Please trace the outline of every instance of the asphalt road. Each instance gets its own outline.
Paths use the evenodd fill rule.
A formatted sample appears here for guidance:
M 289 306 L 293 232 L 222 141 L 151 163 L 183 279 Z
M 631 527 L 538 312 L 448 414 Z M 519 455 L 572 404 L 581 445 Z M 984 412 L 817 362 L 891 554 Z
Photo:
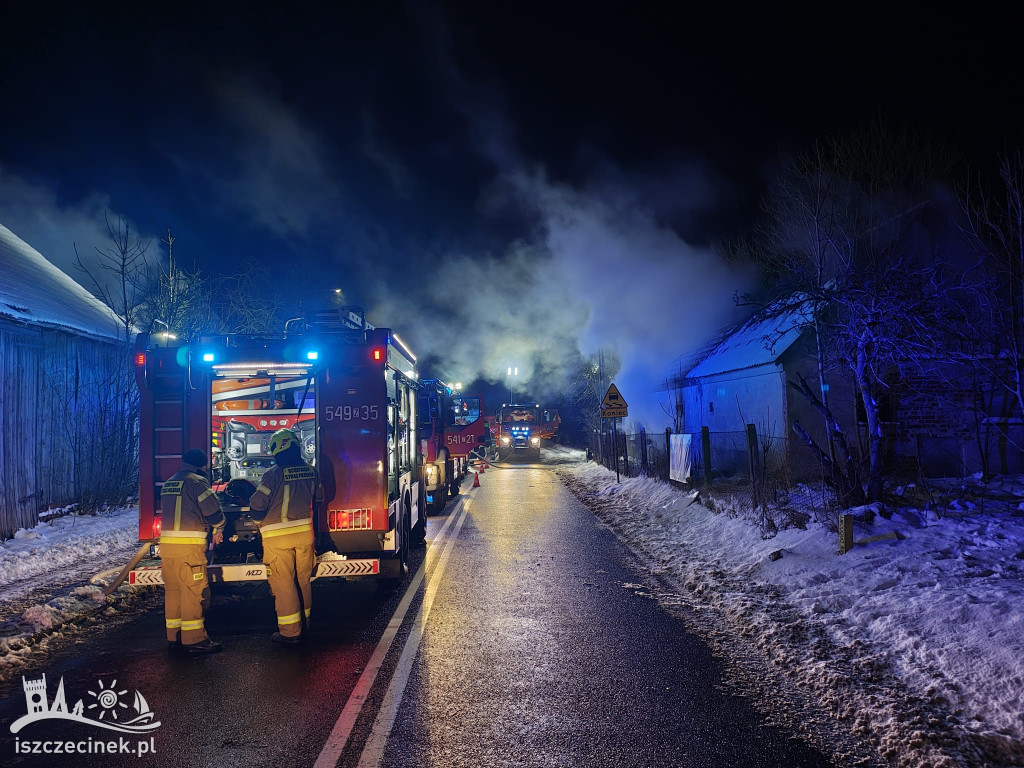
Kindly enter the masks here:
M 293 649 L 271 644 L 275 612 L 265 583 L 218 590 L 208 621 L 210 634 L 225 643 L 224 653 L 204 658 L 180 659 L 166 654 L 159 599 L 155 598 L 137 612 L 80 634 L 39 659 L 30 680 L 45 672 L 51 701 L 62 677 L 68 705 L 96 703 L 103 690 L 113 687 L 123 703 L 141 691 L 162 725 L 140 739 L 156 750 L 154 755 L 16 755 L 15 741 L 118 739 L 118 734 L 79 723 L 48 720 L 28 725 L 14 737 L 8 725 L 27 712 L 21 684 L 0 692 L 0 758 L 3 765 L 319 766 L 823 766 L 828 759 L 797 737 L 768 725 L 747 700 L 729 692 L 720 666 L 703 643 L 632 584 L 631 555 L 558 481 L 550 466 L 494 466 L 444 514 L 430 519 L 427 546 L 415 551 L 406 590 L 382 596 L 372 584 L 319 581 L 314 584 L 314 626 L 308 643 Z M 395 636 L 385 656 L 380 639 Z

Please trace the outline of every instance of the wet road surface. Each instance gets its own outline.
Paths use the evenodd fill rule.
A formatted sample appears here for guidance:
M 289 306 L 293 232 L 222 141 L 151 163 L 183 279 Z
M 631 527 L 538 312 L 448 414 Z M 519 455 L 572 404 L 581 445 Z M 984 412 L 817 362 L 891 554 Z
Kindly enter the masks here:
M 429 521 L 427 546 L 415 550 L 406 590 L 382 596 L 371 583 L 314 582 L 314 626 L 308 642 L 296 648 L 276 648 L 268 638 L 274 627 L 273 605 L 265 583 L 217 590 L 207 629 L 226 646 L 223 654 L 183 660 L 166 654 L 158 595 L 142 610 L 69 640 L 40 660 L 29 680 L 45 672 L 51 701 L 62 676 L 69 709 L 81 698 L 86 706 L 115 681 L 123 702 L 139 690 L 162 725 L 150 734 L 127 740 L 149 742 L 156 755 L 15 755 L 15 740 L 109 740 L 121 735 L 79 723 L 49 720 L 31 724 L 14 737 L 8 726 L 27 711 L 20 680 L 0 694 L 0 760 L 4 765 L 349 766 L 828 766 L 826 757 L 790 734 L 768 725 L 747 700 L 727 692 L 720 665 L 702 643 L 640 590 L 632 589 L 631 555 L 559 482 L 552 469 L 537 465 L 493 466 L 481 476 L 481 485 Z

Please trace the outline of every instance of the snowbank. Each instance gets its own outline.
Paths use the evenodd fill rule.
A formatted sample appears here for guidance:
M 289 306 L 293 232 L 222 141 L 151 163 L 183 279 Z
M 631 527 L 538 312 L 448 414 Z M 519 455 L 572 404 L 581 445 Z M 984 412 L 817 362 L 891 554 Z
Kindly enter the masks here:
M 768 662 L 797 685 L 809 687 L 845 729 L 874 744 L 888 761 L 902 766 L 971 765 L 1024 765 L 1024 515 L 1008 505 L 983 513 L 950 509 L 940 516 L 910 508 L 854 526 L 858 545 L 842 557 L 837 554 L 837 535 L 812 522 L 807 530 L 787 529 L 764 541 L 757 526 L 738 513 L 740 504 L 718 501 L 718 514 L 702 506 L 696 495 L 648 478 L 625 479 L 616 485 L 614 473 L 593 462 L 558 469 L 565 480 L 624 540 L 658 566 L 657 571 L 678 585 L 690 606 L 716 611 L 733 629 L 761 649 Z
M 91 621 L 99 613 L 111 614 L 134 603 L 139 597 L 138 590 L 124 585 L 108 598 L 101 590 L 112 576 L 90 580 L 98 573 L 123 566 L 137 547 L 138 510 L 132 507 L 97 515 L 69 515 L 54 518 L 31 529 L 18 530 L 13 539 L 0 543 L 0 681 L 13 677 L 28 660 L 68 632 L 69 625 Z
M 54 574 L 67 567 L 73 567 L 80 562 L 138 545 L 138 507 L 129 507 L 97 515 L 68 515 L 43 522 L 31 529 L 19 529 L 13 539 L 0 543 L 0 588 L 26 579 Z

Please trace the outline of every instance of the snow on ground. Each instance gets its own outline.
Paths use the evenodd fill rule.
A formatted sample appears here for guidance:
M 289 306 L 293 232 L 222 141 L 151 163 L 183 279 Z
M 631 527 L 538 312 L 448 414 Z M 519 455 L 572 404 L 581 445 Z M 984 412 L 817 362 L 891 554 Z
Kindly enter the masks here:
M 38 653 L 69 624 L 89 620 L 100 611 L 111 615 L 137 598 L 134 588 L 123 586 L 111 597 L 104 596 L 102 590 L 113 574 L 94 579 L 99 573 L 124 566 L 137 548 L 138 509 L 130 507 L 94 515 L 66 515 L 52 518 L 30 529 L 20 529 L 12 539 L 0 543 L 0 681 L 8 679 L 33 655 Z
M 712 495 L 708 501 L 652 478 L 625 478 L 617 485 L 614 473 L 593 462 L 562 465 L 558 471 L 569 486 L 662 576 L 678 586 L 686 606 L 712 612 L 736 634 L 754 644 L 781 675 L 813 695 L 836 719 L 836 726 L 874 744 L 885 761 L 899 766 L 1024 765 L 1024 515 L 1015 504 L 989 505 L 983 513 L 960 501 L 936 513 L 911 507 L 894 510 L 890 520 L 872 512 L 888 512 L 881 506 L 851 510 L 864 521 L 855 524 L 856 547 L 840 557 L 837 534 L 814 521 L 764 540 L 741 500 Z
M 138 533 L 138 507 L 127 507 L 110 512 L 93 515 L 70 515 L 55 517 L 30 529 L 21 529 L 15 533 L 14 538 L 0 543 L 0 598 L 4 593 L 3 588 L 29 578 L 43 578 L 69 567 L 74 567 L 87 560 L 129 547 L 137 547 Z

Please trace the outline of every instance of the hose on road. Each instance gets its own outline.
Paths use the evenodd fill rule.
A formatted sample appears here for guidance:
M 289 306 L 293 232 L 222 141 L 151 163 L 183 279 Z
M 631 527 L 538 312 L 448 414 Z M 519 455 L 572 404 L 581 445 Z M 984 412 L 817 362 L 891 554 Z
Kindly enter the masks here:
M 114 592 L 127 577 L 131 570 L 149 553 L 151 545 L 148 543 L 142 545 L 131 559 L 120 571 L 114 581 L 103 590 L 103 595 L 108 596 Z M 110 571 L 98 575 L 104 575 Z

